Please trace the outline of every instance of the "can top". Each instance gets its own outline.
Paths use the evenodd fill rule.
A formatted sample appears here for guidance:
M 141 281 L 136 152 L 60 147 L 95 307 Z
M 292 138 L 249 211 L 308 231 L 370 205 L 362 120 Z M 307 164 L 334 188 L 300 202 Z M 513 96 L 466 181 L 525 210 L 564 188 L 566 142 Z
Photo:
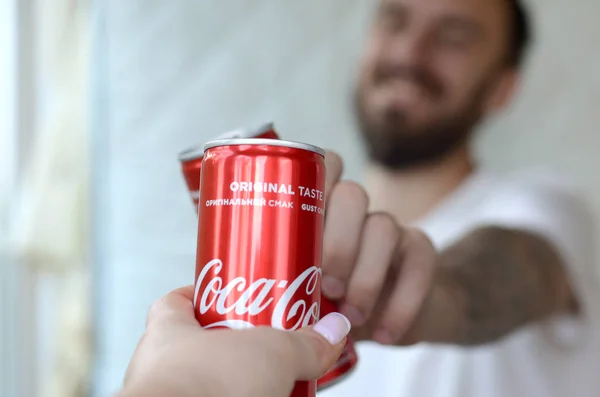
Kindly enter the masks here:
M 215 140 L 236 139 L 250 138 L 252 137 L 261 135 L 273 129 L 275 124 L 272 122 L 263 124 L 259 127 L 254 129 L 246 128 L 241 128 L 230 131 L 217 136 Z M 199 144 L 186 149 L 179 153 L 178 157 L 181 162 L 189 161 L 201 158 L 203 157 L 205 148 L 203 148 L 204 144 Z
M 264 145 L 286 147 L 304 150 L 313 152 L 325 157 L 325 152 L 322 148 L 312 145 L 304 143 L 292 141 L 268 139 L 253 138 L 247 139 L 241 138 L 243 139 L 220 139 L 208 142 L 204 146 L 204 151 L 215 147 L 237 145 Z

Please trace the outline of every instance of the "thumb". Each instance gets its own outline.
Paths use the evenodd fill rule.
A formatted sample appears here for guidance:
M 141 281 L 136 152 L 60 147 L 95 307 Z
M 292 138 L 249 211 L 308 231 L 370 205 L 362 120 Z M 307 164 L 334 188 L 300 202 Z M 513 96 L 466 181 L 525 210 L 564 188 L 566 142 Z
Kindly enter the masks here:
M 346 341 L 346 337 L 351 329 L 351 325 L 347 318 L 338 313 L 330 313 L 324 317 L 312 327 L 304 328 L 294 332 L 290 335 L 294 341 L 294 347 L 296 359 L 292 362 L 295 368 L 293 370 L 296 380 L 311 380 L 319 378 L 327 372 L 335 363 L 341 354 Z
M 185 323 L 191 325 L 200 326 L 195 319 L 193 303 L 194 285 L 190 285 L 177 289 L 171 292 L 154 302 L 150 309 L 147 317 L 146 326 L 149 327 L 157 325 L 159 327 L 174 323 Z

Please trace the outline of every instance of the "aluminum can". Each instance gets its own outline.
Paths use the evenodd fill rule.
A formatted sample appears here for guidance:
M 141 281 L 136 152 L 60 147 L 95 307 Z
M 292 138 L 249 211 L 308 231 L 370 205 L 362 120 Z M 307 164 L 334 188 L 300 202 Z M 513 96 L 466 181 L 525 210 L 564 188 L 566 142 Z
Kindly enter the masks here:
M 203 327 L 209 329 L 220 328 L 241 329 L 264 325 L 285 330 L 294 330 L 312 325 L 319 319 L 321 294 L 321 262 L 323 241 L 325 201 L 324 193 L 326 173 L 323 150 L 307 144 L 269 139 L 232 139 L 211 142 L 205 145 L 201 179 L 195 283 L 194 305 L 196 318 Z M 316 397 L 316 381 L 296 382 L 292 397 Z
M 342 381 L 353 372 L 357 365 L 358 361 L 358 356 L 355 349 L 355 345 L 350 335 L 348 337 L 342 353 L 332 368 L 322 377 L 318 379 L 317 386 L 318 391 L 322 391 Z M 323 317 L 330 313 L 338 311 L 337 305 L 330 300 L 322 296 L 320 311 L 320 317 Z
M 204 144 L 193 146 L 179 153 L 178 158 L 180 162 L 183 176 L 196 211 L 198 211 L 198 207 L 200 180 L 200 172 L 204 155 Z M 266 123 L 258 128 L 250 129 L 239 129 L 228 132 L 214 138 L 217 140 L 243 138 L 254 138 L 275 139 L 279 138 L 274 128 L 273 123 Z

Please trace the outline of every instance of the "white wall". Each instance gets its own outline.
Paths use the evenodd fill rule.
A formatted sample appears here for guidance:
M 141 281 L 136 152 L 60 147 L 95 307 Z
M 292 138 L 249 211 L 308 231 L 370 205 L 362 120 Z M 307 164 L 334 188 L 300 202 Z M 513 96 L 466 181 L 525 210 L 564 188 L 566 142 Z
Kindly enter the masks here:
M 600 25 L 597 20 L 600 13 L 600 2 L 593 0 L 560 1 L 556 0 L 530 0 L 536 23 L 536 40 L 524 78 L 523 89 L 510 111 L 491 124 L 483 135 L 479 146 L 482 158 L 491 166 L 504 171 L 526 166 L 549 165 L 566 174 L 587 191 L 596 211 L 600 215 L 600 158 L 600 113 L 598 109 L 600 94 L 600 49 L 597 44 L 600 37 Z
M 337 149 L 346 159 L 348 177 L 359 180 L 363 160 L 350 118 L 348 99 L 357 56 L 373 2 L 358 0 L 312 0 L 294 1 L 240 0 L 199 1 L 147 0 L 109 0 L 97 5 L 101 17 L 97 26 L 95 86 L 96 222 L 98 361 L 97 396 L 107 396 L 120 384 L 125 367 L 143 328 L 145 316 L 151 302 L 170 289 L 192 281 L 195 249 L 195 218 L 178 166 L 175 154 L 183 148 L 234 127 L 274 120 L 282 136 Z M 525 164 L 549 163 L 571 173 L 593 193 L 600 209 L 600 179 L 594 174 L 600 163 L 592 157 L 600 146 L 600 135 L 595 129 L 600 120 L 594 99 L 600 99 L 599 54 L 595 52 L 599 28 L 593 17 L 600 14 L 600 3 L 593 0 L 563 1 L 538 0 L 541 37 L 524 91 L 510 114 L 491 124 L 480 145 L 486 163 L 497 169 L 512 169 Z

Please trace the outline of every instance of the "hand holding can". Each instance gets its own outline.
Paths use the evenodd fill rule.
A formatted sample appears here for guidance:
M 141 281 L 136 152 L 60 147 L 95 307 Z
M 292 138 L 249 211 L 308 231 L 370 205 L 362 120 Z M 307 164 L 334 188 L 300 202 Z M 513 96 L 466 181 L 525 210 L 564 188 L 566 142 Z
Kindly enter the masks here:
M 179 157 L 182 165 L 182 169 L 189 191 L 198 212 L 199 208 L 201 170 L 205 153 L 204 148 L 199 146 L 182 152 Z M 319 379 L 317 383 L 318 390 L 322 390 L 338 382 L 351 373 L 357 364 L 358 360 L 353 341 L 348 337 L 342 354 L 339 359 L 326 375 Z M 325 211 L 325 199 L 323 190 L 300 186 L 297 193 L 301 196 L 302 203 L 300 210 L 310 213 L 314 213 L 322 217 Z M 255 130 L 250 129 L 234 131 L 221 135 L 220 139 L 236 138 L 271 139 L 280 139 L 272 124 L 266 124 Z M 320 301 L 319 317 L 322 318 L 328 314 L 337 311 L 337 304 L 321 296 Z M 270 189 L 267 185 L 260 185 L 255 186 L 243 181 L 232 187 L 235 191 L 243 191 L 257 192 L 257 187 L 260 193 Z M 323 234 L 322 230 L 314 236 L 311 235 L 308 239 L 315 237 L 322 242 Z M 312 199 L 319 199 L 323 202 L 318 205 L 308 201 Z M 221 205 L 226 202 L 217 200 L 214 205 Z M 320 177 L 325 178 L 325 169 Z M 278 237 L 286 237 L 285 232 Z M 320 265 L 321 257 L 316 263 Z M 280 202 L 280 206 L 286 206 Z M 335 175 L 333 179 L 338 179 Z
M 293 332 L 282 331 L 267 327 L 242 330 L 233 333 L 222 330 L 204 330 L 196 320 L 192 306 L 194 287 L 190 285 L 176 290 L 162 297 L 152 306 L 147 319 L 144 335 L 140 340 L 127 370 L 122 389 L 115 397 L 149 397 L 166 396 L 189 397 L 213 396 L 226 397 L 252 396 L 289 397 L 296 381 L 313 378 L 324 374 L 340 355 L 345 338 L 350 328 L 349 320 L 336 312 L 323 318 L 312 328 L 303 328 Z

